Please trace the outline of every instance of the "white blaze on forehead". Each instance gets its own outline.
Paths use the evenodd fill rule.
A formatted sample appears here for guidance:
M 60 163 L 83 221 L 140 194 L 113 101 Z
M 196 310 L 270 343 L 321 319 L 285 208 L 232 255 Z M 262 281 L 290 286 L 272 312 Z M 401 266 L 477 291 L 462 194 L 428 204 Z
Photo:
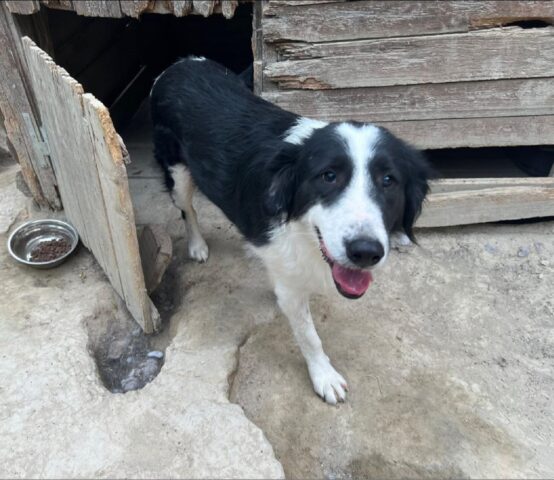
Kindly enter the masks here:
M 287 130 L 285 133 L 284 141 L 294 144 L 299 145 L 312 134 L 314 130 L 325 127 L 329 123 L 321 121 L 304 117 L 300 117 L 294 126 Z
M 331 255 L 342 264 L 347 264 L 348 260 L 345 248 L 345 243 L 361 237 L 367 237 L 376 239 L 382 244 L 385 251 L 385 255 L 380 263 L 384 261 L 388 252 L 388 237 L 383 220 L 383 213 L 372 197 L 372 191 L 375 187 L 372 181 L 369 169 L 369 165 L 375 154 L 375 150 L 381 135 L 379 128 L 373 125 L 364 125 L 358 126 L 346 123 L 338 124 L 335 130 L 339 138 L 343 141 L 345 152 L 350 158 L 352 162 L 352 175 L 348 185 L 337 201 L 325 206 L 321 205 L 314 206 L 309 213 L 310 220 L 317 226 L 321 233 L 325 244 Z

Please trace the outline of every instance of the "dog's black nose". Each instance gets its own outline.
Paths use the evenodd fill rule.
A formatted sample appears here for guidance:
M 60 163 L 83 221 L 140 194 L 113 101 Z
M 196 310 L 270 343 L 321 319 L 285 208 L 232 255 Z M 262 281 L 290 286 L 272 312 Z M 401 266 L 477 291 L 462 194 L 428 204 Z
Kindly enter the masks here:
M 372 266 L 378 263 L 384 255 L 384 249 L 381 243 L 377 240 L 366 238 L 361 238 L 345 242 L 347 256 L 354 264 L 362 268 Z

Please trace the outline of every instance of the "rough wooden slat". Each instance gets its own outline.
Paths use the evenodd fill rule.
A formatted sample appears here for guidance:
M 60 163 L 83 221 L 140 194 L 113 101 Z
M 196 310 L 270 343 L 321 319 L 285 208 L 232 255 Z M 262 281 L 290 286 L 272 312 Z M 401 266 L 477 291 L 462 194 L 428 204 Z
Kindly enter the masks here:
M 51 153 L 65 210 L 68 218 L 78 231 L 84 244 L 91 250 L 116 290 L 126 303 L 137 322 L 148 332 L 153 330 L 156 317 L 146 293 L 140 262 L 132 206 L 130 202 L 122 151 L 107 111 L 104 106 L 90 95 L 85 95 L 82 87 L 26 36 L 23 43 L 33 87 L 37 95 L 45 131 L 48 135 Z
M 263 69 L 264 63 L 267 59 L 265 53 L 263 38 L 262 21 L 262 10 L 264 6 L 264 2 L 255 2 L 253 6 L 252 37 L 253 63 L 253 90 L 256 95 L 260 95 L 266 91 L 263 84 Z
M 421 148 L 433 149 L 446 148 L 500 146 L 514 146 L 554 144 L 554 116 L 547 116 L 510 117 L 488 118 L 454 119 L 389 122 L 379 122 L 379 124 L 389 129 L 400 137 Z
M 120 6 L 121 10 L 124 15 L 129 16 L 136 18 L 139 18 L 142 13 L 148 8 L 150 1 L 148 0 L 120 0 Z
M 299 90 L 263 93 L 263 97 L 287 110 L 307 116 L 333 121 L 347 120 L 372 121 L 376 122 L 385 121 L 483 117 L 546 115 L 554 113 L 554 77 L 526 80 L 508 80 L 398 86 L 375 88 L 338 89 L 313 91 Z
M 221 3 L 221 10 L 224 17 L 228 19 L 232 18 L 236 9 L 238 5 L 238 0 L 222 0 Z
M 489 188 L 478 190 L 431 194 L 427 198 L 420 216 L 416 224 L 419 227 L 440 227 L 458 225 L 550 216 L 554 216 L 554 188 L 521 186 L 513 186 L 505 188 Z
M 350 0 L 269 0 L 267 8 L 271 8 L 277 6 L 296 6 L 311 5 L 315 5 L 325 3 L 340 3 L 345 2 Z
M 195 14 L 199 14 L 205 17 L 207 17 L 213 13 L 216 2 L 216 0 L 193 0 L 193 10 Z
M 71 0 L 41 0 L 41 3 L 45 5 L 50 8 L 57 9 L 73 11 L 73 5 Z
M 90 160 L 95 161 L 106 211 L 111 241 L 113 245 L 122 289 L 119 293 L 123 297 L 130 312 L 148 334 L 159 327 L 159 318 L 155 309 L 147 294 L 136 231 L 134 214 L 130 194 L 123 154 L 120 144 L 120 140 L 115 131 L 107 108 L 91 94 L 82 95 L 83 102 L 84 118 L 87 121 L 90 135 L 90 141 L 94 143 L 93 151 L 95 158 Z
M 26 15 L 35 13 L 40 10 L 40 4 L 38 0 L 5 0 L 8 8 L 11 13 L 22 14 L 26 14 Z
M 284 43 L 277 46 L 285 60 L 268 65 L 264 71 L 265 76 L 283 88 L 324 89 L 453 82 L 498 79 L 545 77 L 554 76 L 554 27 L 538 29 L 522 29 L 514 27 L 458 34 L 375 40 L 369 40 L 315 44 Z
M 432 180 L 430 183 L 432 194 L 445 193 L 452 192 L 480 190 L 494 188 L 530 187 L 537 188 L 554 188 L 554 178 L 546 177 L 515 177 L 508 177 L 504 178 L 464 178 L 442 179 Z
M 146 225 L 140 234 L 139 241 L 140 251 L 146 286 L 148 293 L 153 292 L 159 285 L 172 257 L 172 243 L 169 234 L 159 225 Z
M 6 132 L 21 168 L 22 175 L 34 199 L 40 206 L 58 209 L 61 205 L 55 184 L 55 179 L 50 162 L 38 143 L 40 134 L 37 123 L 36 114 L 32 106 L 33 99 L 24 73 L 25 67 L 23 62 L 21 44 L 19 37 L 19 33 L 5 4 L 0 4 L 0 69 L 2 76 L 0 83 L 0 108 L 3 114 Z
M 185 16 L 193 12 L 193 0 L 178 0 L 170 3 L 168 5 L 174 15 L 178 17 Z
M 461 1 L 367 0 L 354 2 L 334 3 L 321 7 L 318 1 L 303 5 L 293 1 L 279 2 L 270 2 L 268 7 L 264 9 L 264 39 L 268 42 L 290 40 L 308 42 L 337 41 L 447 33 L 466 32 L 474 28 L 478 28 L 505 25 L 521 20 L 539 19 L 546 20 L 554 20 L 554 2 L 549 0 L 545 1 L 515 0 L 477 1 L 461 0 Z
M 78 0 L 73 2 L 73 8 L 77 14 L 86 16 L 119 18 L 123 16 L 121 10 L 120 3 L 116 0 Z

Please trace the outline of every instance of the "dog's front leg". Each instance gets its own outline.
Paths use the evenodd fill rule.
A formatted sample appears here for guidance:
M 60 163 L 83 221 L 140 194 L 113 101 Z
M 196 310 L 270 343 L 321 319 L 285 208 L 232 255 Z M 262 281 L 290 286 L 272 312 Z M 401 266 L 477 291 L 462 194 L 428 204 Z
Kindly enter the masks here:
M 299 293 L 294 289 L 278 283 L 275 288 L 279 306 L 288 319 L 296 340 L 306 361 L 314 389 L 327 403 L 334 404 L 345 399 L 347 388 L 347 384 L 345 380 L 333 367 L 323 349 L 321 341 L 314 326 L 309 306 L 309 297 L 303 293 Z

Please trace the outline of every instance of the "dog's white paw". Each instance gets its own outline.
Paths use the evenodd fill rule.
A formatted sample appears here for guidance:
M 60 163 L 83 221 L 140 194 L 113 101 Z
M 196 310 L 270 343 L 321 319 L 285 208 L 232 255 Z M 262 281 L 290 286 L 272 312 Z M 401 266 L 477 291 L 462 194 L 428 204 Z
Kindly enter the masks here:
M 204 239 L 202 237 L 190 239 L 188 246 L 189 257 L 196 261 L 201 263 L 205 262 L 208 258 L 209 253 L 209 249 Z
M 410 239 L 405 233 L 400 232 L 396 232 L 391 235 L 390 240 L 391 247 L 397 249 L 403 247 L 411 246 L 412 244 L 411 240 Z
M 343 402 L 346 397 L 346 393 L 348 389 L 345 379 L 336 371 L 328 360 L 315 362 L 308 365 L 308 368 L 315 392 L 327 403 L 334 405 L 338 402 Z

